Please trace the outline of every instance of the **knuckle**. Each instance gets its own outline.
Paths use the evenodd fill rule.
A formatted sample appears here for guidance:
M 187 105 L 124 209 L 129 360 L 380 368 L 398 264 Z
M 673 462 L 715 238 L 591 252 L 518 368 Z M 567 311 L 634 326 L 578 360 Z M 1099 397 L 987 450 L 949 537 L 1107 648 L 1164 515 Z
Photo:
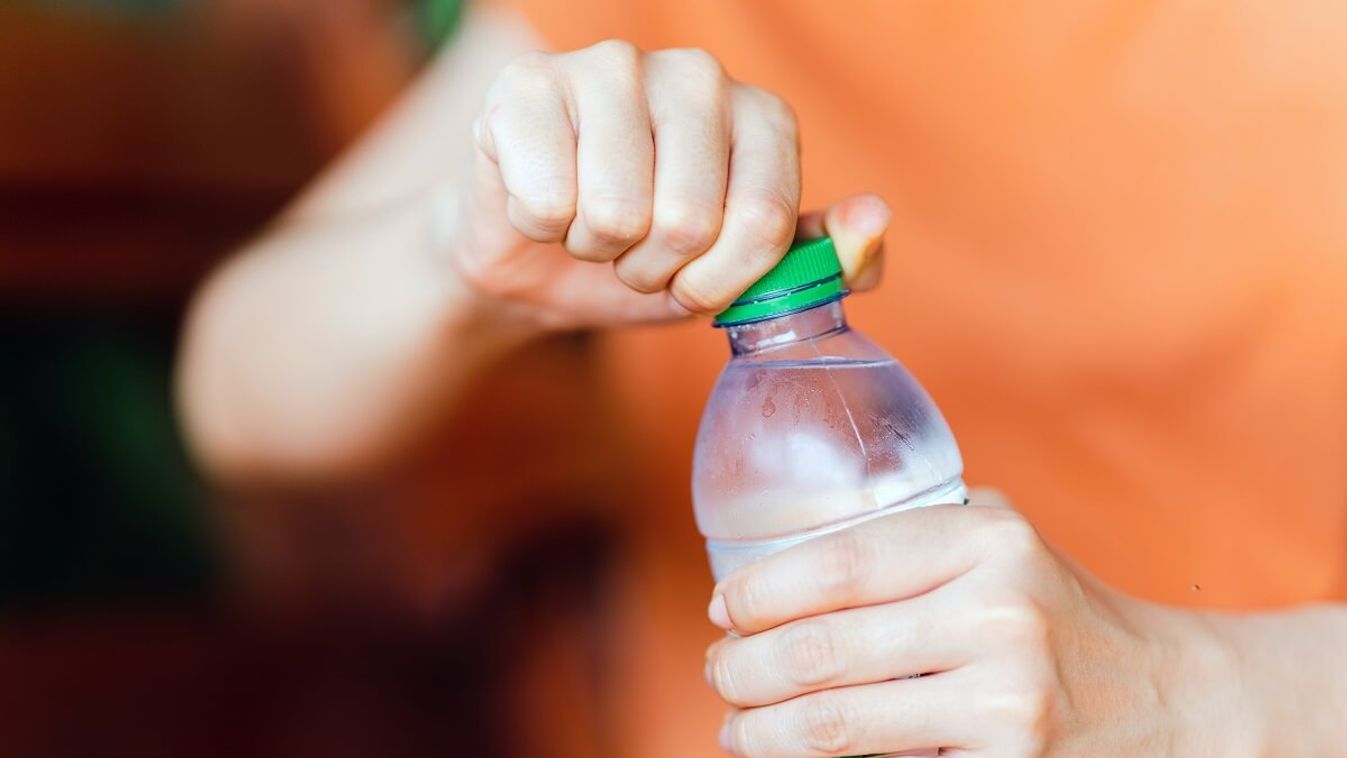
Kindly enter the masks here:
M 545 53 L 534 51 L 516 56 L 502 68 L 496 79 L 496 87 L 501 88 L 513 94 L 531 94 L 543 91 L 551 91 L 555 86 L 555 82 L 551 56 Z
M 798 134 L 798 119 L 792 106 L 785 99 L 770 91 L 751 85 L 740 85 L 753 105 L 774 128 L 792 137 Z
M 1017 513 L 1002 510 L 988 511 L 985 528 L 989 546 L 999 554 L 1015 559 L 1020 559 L 1037 555 L 1040 550 L 1041 542 L 1037 532 L 1029 522 Z
M 781 642 L 780 658 L 784 673 L 795 684 L 806 686 L 820 685 L 836 680 L 841 671 L 839 651 L 837 641 L 832 629 L 826 622 L 814 620 L 799 623 L 786 631 Z
M 490 154 L 493 146 L 490 137 L 490 124 L 491 116 L 489 113 L 477 116 L 472 123 L 472 133 L 474 142 L 476 146 Z
M 708 132 L 719 136 L 728 137 L 727 105 L 732 83 L 719 60 L 705 50 L 690 48 L 662 50 L 651 55 L 649 65 L 654 78 L 650 80 L 662 95 L 651 99 L 652 115 L 658 120 L 675 117 L 684 118 L 690 113 L 697 113 L 707 126 Z
M 771 123 L 780 131 L 793 139 L 798 133 L 798 118 L 794 109 L 786 100 L 772 93 L 768 93 L 764 101 L 764 108 Z
M 794 236 L 797 217 L 797 209 L 794 204 L 777 191 L 763 191 L 746 200 L 741 211 L 741 217 L 753 238 L 762 243 L 762 247 L 779 254 Z
M 541 228 L 551 231 L 562 231 L 568 227 L 575 215 L 575 200 L 570 194 L 560 191 L 540 191 L 515 196 L 519 206 L 530 222 Z
M 708 314 L 714 314 L 719 312 L 729 305 L 732 296 L 727 294 L 717 294 L 701 285 L 685 269 L 675 274 L 670 290 L 675 299 L 684 307 L 693 313 Z
M 875 557 L 875 550 L 863 530 L 850 529 L 839 532 L 828 538 L 828 542 L 823 545 L 816 577 L 822 590 L 833 597 L 848 598 L 857 596 L 868 581 Z
M 1034 756 L 1042 755 L 1049 738 L 1050 723 L 1055 706 L 1053 697 L 1045 690 L 1023 690 L 1004 694 L 994 700 L 992 718 L 1005 726 L 1007 735 L 1014 735 L 1013 742 L 1018 749 L 1014 751 L 1016 755 Z
M 711 663 L 711 676 L 713 688 L 722 699 L 733 705 L 743 705 L 742 690 L 739 684 L 737 671 L 728 655 L 722 652 L 716 655 Z
M 602 65 L 610 67 L 614 66 L 627 70 L 634 69 L 638 64 L 641 52 L 635 45 L 628 41 L 614 38 L 601 41 L 592 45 L 583 51 L 594 58 Z
M 629 246 L 643 237 L 650 226 L 650 212 L 648 206 L 642 203 L 613 199 L 588 200 L 583 206 L 582 213 L 586 227 L 595 237 L 604 242 Z
M 503 113 L 507 111 L 507 103 L 499 102 L 494 104 L 489 104 L 485 111 L 476 117 L 473 124 L 473 137 L 477 146 L 494 159 L 498 157 L 496 153 L 498 146 L 496 145 L 497 133 Z
M 1039 753 L 1046 745 L 1050 736 L 1051 724 L 1056 712 L 1057 701 L 1050 691 L 1044 689 L 1030 695 L 1023 707 L 1022 719 L 1025 730 L 1024 735 L 1030 743 L 1037 747 L 1035 754 Z
M 722 80 L 725 76 L 724 69 L 719 59 L 705 49 L 697 48 L 672 48 L 658 52 L 670 65 L 678 68 L 681 75 L 690 76 L 702 81 L 711 80 Z
M 1032 602 L 1027 599 L 1016 599 L 994 604 L 988 609 L 987 622 L 990 634 L 1017 649 L 1039 649 L 1047 646 L 1050 632 L 1050 625 L 1045 613 Z
M 828 693 L 821 693 L 803 702 L 802 707 L 800 730 L 804 747 L 812 753 L 828 756 L 845 755 L 855 752 L 852 747 L 855 743 L 852 725 L 845 709 L 837 699 Z
M 719 231 L 719 215 L 714 210 L 689 203 L 673 203 L 663 205 L 655 211 L 654 227 L 662 245 L 680 257 L 692 257 L 704 252 L 714 243 Z
M 614 263 L 614 271 L 619 280 L 632 290 L 646 294 L 650 294 L 661 291 L 667 286 L 670 276 L 645 267 L 638 266 L 633 259 L 627 256 L 622 256 Z
M 736 622 L 736 626 L 751 626 L 764 612 L 769 606 L 769 589 L 766 582 L 751 572 L 726 587 L 725 599 L 729 616 Z

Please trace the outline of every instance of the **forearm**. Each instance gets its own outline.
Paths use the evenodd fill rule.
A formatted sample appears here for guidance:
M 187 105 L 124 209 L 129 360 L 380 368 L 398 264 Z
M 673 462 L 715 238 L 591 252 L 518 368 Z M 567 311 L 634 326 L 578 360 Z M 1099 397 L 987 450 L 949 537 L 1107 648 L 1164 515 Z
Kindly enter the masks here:
M 437 227 L 430 204 L 437 187 L 456 187 L 471 159 L 471 122 L 494 72 L 515 54 L 538 43 L 517 19 L 481 11 L 473 13 L 455 40 L 373 130 L 320 177 L 268 231 L 215 274 L 193 303 L 179 366 L 179 395 L 190 441 L 205 467 L 224 477 L 306 478 L 344 471 L 379 460 L 447 402 L 482 363 L 521 339 L 521 331 L 504 319 L 489 315 L 459 282 L 443 247 L 458 229 Z
M 1261 756 L 1311 756 L 1318 758 L 1347 755 L 1347 607 L 1340 605 L 1322 605 L 1278 613 L 1220 617 L 1215 621 L 1234 652 L 1241 674 L 1239 686 L 1253 704 L 1253 710 L 1261 726 Z
M 1171 723 L 1165 731 L 1175 737 L 1166 754 L 1262 758 L 1347 756 L 1347 655 L 1347 606 L 1312 606 L 1280 612 L 1249 614 L 1197 612 L 1126 600 L 1126 614 L 1156 652 L 1151 661 L 1158 713 Z
M 316 477 L 377 462 L 442 407 L 480 366 L 527 334 L 481 304 L 459 281 L 447 259 L 433 247 L 425 204 L 406 203 L 339 221 L 291 223 L 244 251 L 214 277 L 197 299 L 187 328 L 180 371 L 181 403 L 192 444 L 209 469 L 227 477 Z

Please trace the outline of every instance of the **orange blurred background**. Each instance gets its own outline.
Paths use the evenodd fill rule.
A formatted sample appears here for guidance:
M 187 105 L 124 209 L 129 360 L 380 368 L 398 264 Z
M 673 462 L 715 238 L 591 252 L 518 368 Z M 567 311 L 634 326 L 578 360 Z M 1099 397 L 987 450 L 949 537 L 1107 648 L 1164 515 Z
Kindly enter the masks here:
M 711 755 L 719 705 L 701 682 L 700 648 L 715 636 L 702 614 L 710 582 L 688 507 L 688 459 L 699 408 L 725 355 L 722 340 L 703 323 L 543 340 L 494 368 L 429 443 L 388 470 L 330 491 L 217 491 L 192 470 L 173 416 L 171 372 L 182 309 L 202 276 L 265 223 L 403 91 L 463 17 L 455 0 L 13 0 L 0 6 L 0 627 L 0 755 Z M 733 76 L 780 92 L 801 116 L 806 206 L 861 190 L 879 190 L 896 208 L 882 290 L 847 301 L 854 324 L 899 357 L 931 391 L 960 439 L 971 483 L 1002 486 L 1051 542 L 1108 583 L 1143 598 L 1195 606 L 1247 609 L 1347 596 L 1347 175 L 1347 9 L 1335 3 L 1108 0 L 853 2 L 732 3 L 719 0 L 495 0 L 517 11 L 557 50 L 620 36 L 647 48 L 695 44 L 720 56 Z

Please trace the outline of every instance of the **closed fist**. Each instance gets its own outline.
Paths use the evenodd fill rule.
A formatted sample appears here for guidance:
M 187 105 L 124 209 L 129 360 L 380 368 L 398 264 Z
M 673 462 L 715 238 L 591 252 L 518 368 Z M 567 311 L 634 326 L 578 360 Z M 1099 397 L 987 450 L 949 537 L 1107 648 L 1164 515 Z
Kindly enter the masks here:
M 877 282 L 879 253 L 890 210 L 877 197 L 860 194 L 821 213 L 798 218 L 800 175 L 798 126 L 792 109 L 777 95 L 731 79 L 714 56 L 700 50 L 678 49 L 644 52 L 622 41 L 606 41 L 582 50 L 558 54 L 531 53 L 517 59 L 498 74 L 474 127 L 477 160 L 468 185 L 462 192 L 448 251 L 465 281 L 488 302 L 506 304 L 551 328 L 659 320 L 720 311 L 776 263 L 796 235 L 833 235 L 850 285 L 863 289 Z

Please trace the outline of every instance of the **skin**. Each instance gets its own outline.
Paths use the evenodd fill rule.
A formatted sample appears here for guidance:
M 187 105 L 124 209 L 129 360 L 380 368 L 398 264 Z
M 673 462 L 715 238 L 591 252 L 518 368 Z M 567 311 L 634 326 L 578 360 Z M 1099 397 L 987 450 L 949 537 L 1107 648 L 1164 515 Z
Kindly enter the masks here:
M 509 349 L 548 332 L 682 319 L 719 312 L 779 260 L 796 234 L 833 235 L 849 286 L 860 291 L 876 284 L 889 208 L 873 194 L 845 198 L 824 210 L 800 216 L 799 144 L 794 113 L 778 96 L 732 79 L 709 53 L 693 50 L 644 51 L 614 40 L 560 55 L 525 52 L 539 43 L 513 19 L 480 13 L 385 121 L 309 189 L 267 232 L 232 258 L 199 292 L 189 317 L 179 370 L 180 405 L 190 441 L 203 465 L 222 480 L 303 482 L 357 475 L 394 457 L 423 427 L 440 417 L 472 376 Z
M 1347 610 L 1328 606 L 1268 615 L 1216 615 L 1163 607 L 1130 598 L 1100 583 L 1046 546 L 1028 522 L 995 493 L 978 493 L 970 506 L 940 506 L 903 512 L 801 545 L 742 568 L 716 586 L 708 613 L 714 624 L 734 633 L 708 648 L 707 680 L 733 708 L 722 727 L 721 743 L 730 754 L 752 758 L 856 755 L 940 749 L 941 756 L 1330 756 L 1347 754 L 1341 714 L 1347 704 Z
M 304 483 L 350 475 L 387 461 L 456 400 L 469 379 L 501 354 L 548 332 L 680 319 L 717 312 L 778 260 L 794 236 L 832 235 L 853 289 L 877 283 L 889 210 L 879 198 L 860 194 L 801 217 L 797 127 L 791 109 L 777 96 L 731 78 L 708 53 L 688 50 L 642 51 L 617 41 L 563 54 L 528 53 L 539 43 L 516 19 L 479 12 L 400 104 L 268 229 L 217 272 L 197 296 L 186 329 L 179 371 L 180 404 L 190 440 L 202 464 L 221 481 L 277 480 Z M 1048 548 L 1023 518 L 1001 503 L 904 512 L 802 545 L 742 569 L 717 585 L 710 607 L 711 620 L 734 633 L 708 651 L 708 679 L 733 707 L 722 734 L 726 749 L 738 756 L 828 756 L 939 747 L 954 756 L 1329 756 L 1346 754 L 1347 610 L 1326 606 L 1266 615 L 1216 616 L 1151 605 L 1107 589 Z

